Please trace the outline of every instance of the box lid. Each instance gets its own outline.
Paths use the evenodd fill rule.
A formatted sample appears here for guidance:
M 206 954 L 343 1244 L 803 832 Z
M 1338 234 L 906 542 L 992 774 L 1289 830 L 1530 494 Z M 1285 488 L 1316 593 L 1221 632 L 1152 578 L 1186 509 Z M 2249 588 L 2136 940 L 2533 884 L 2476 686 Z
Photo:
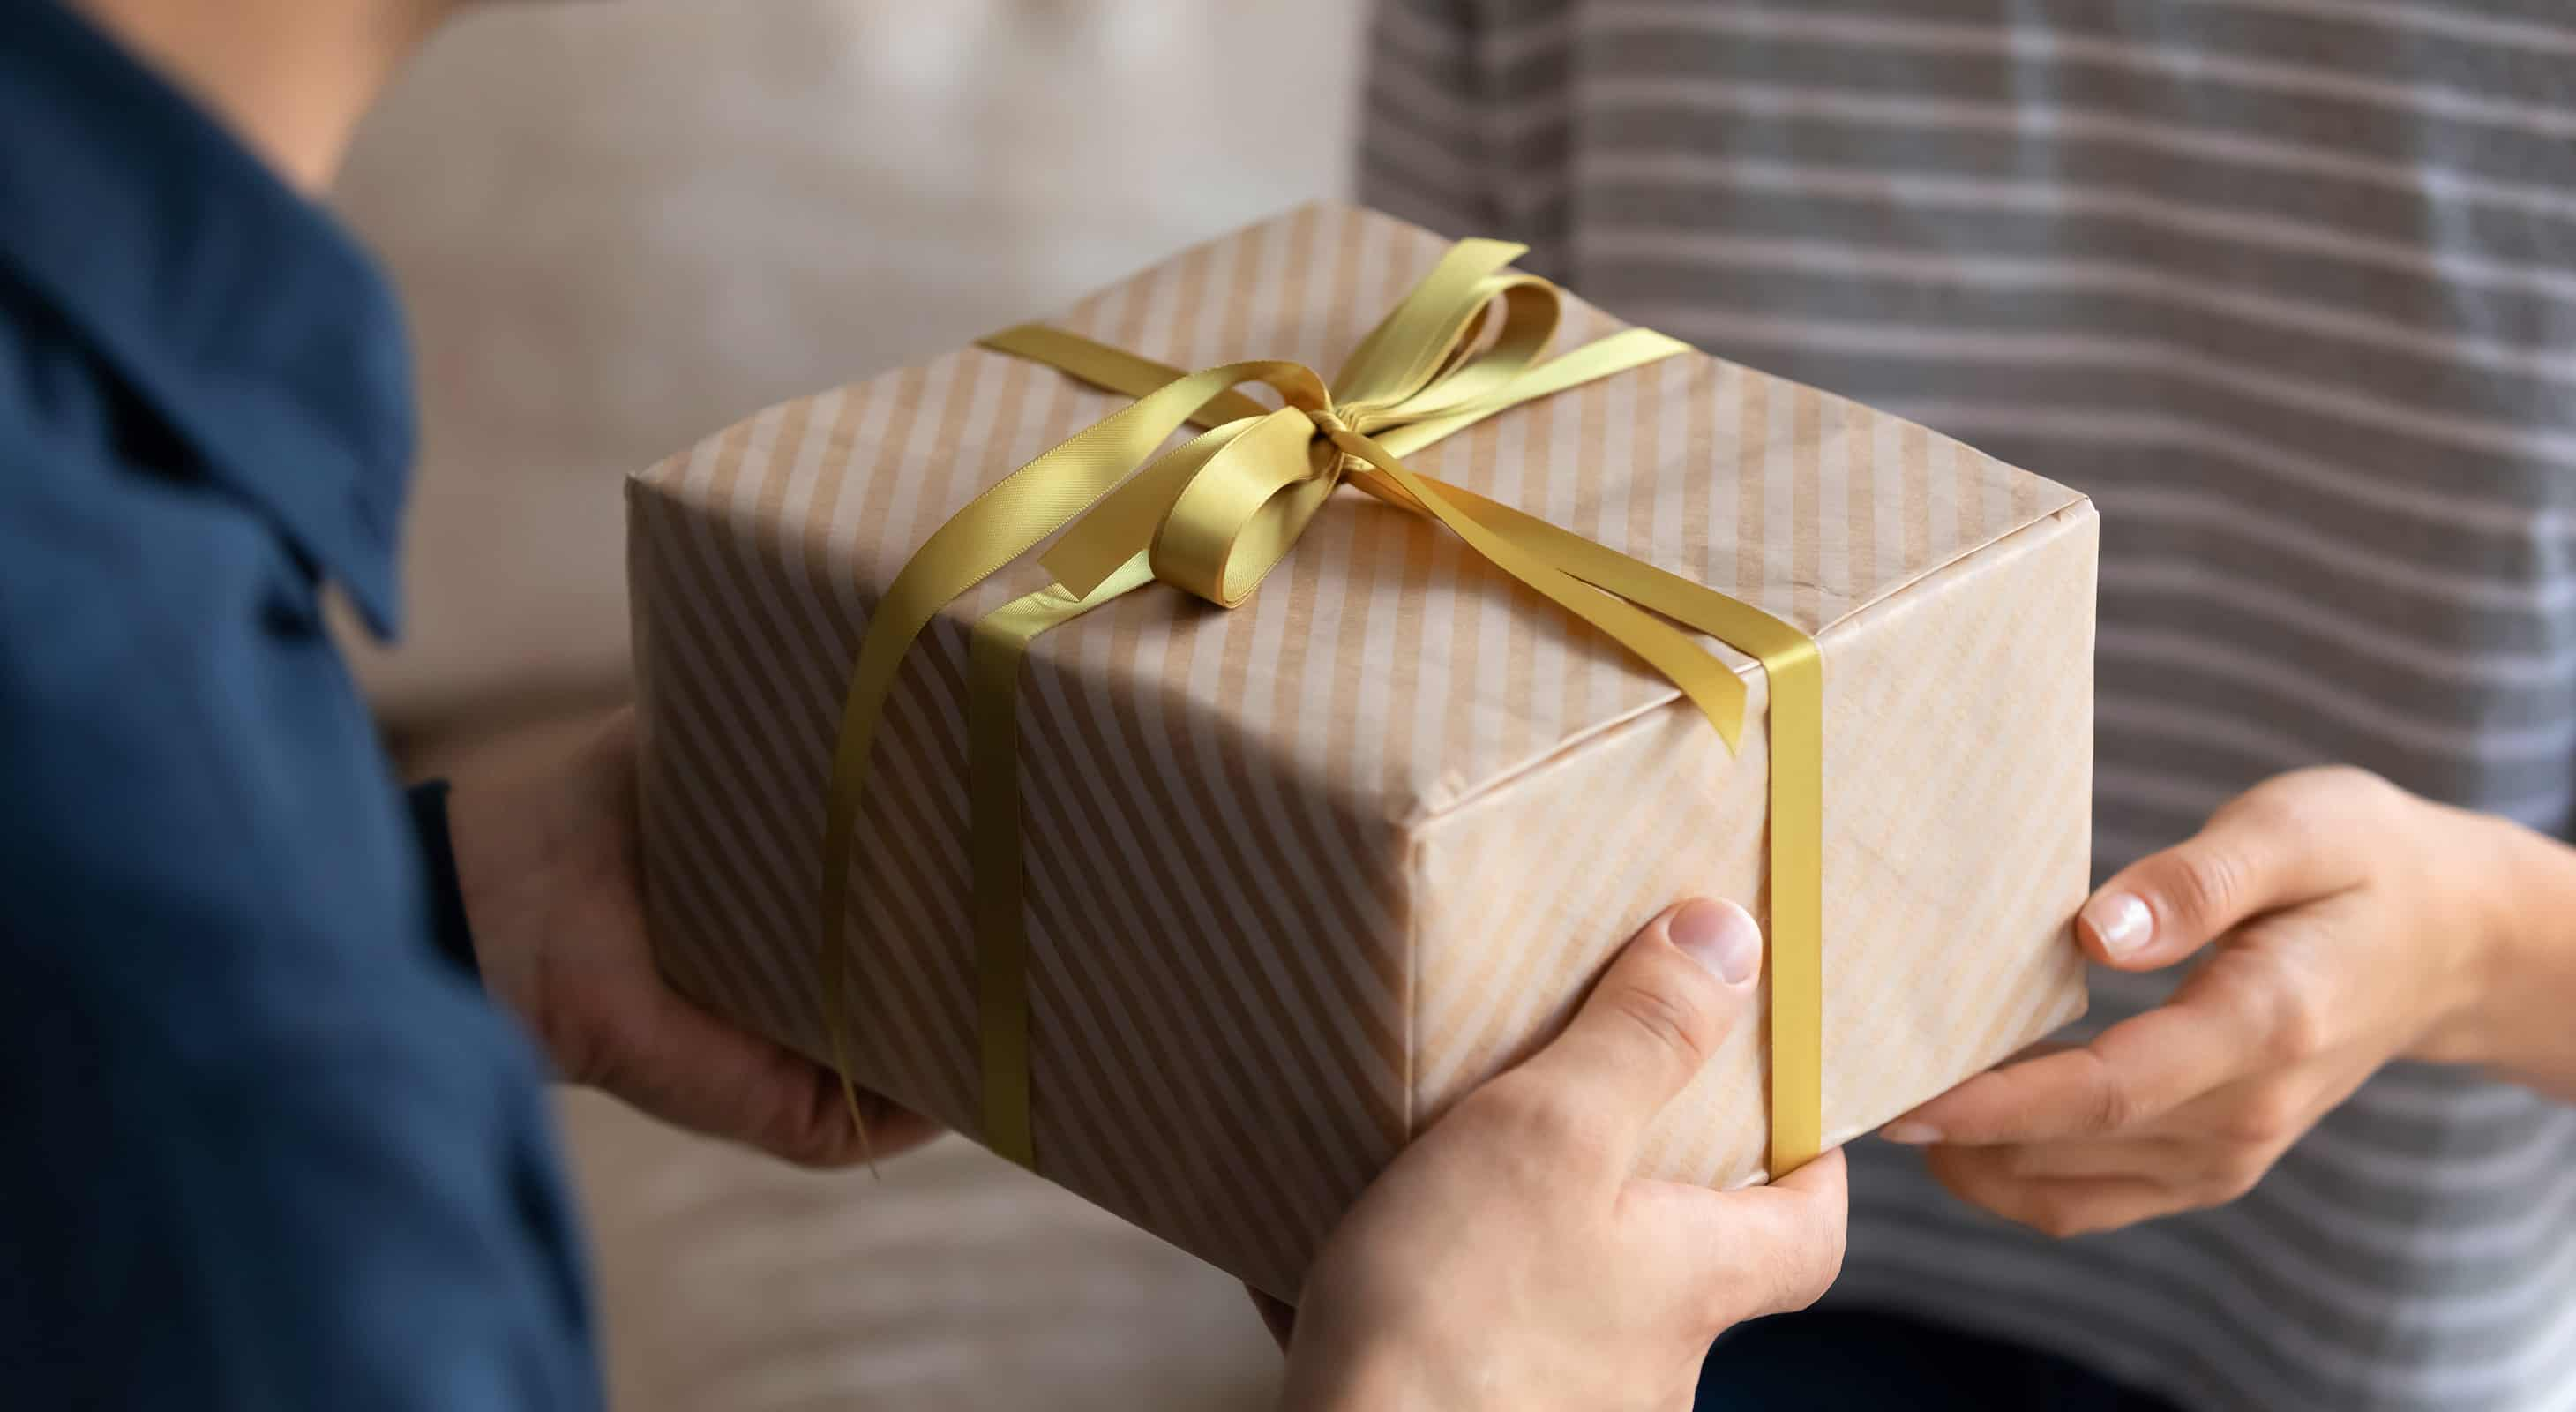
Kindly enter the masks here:
M 1474 559 L 1441 527 L 1345 490 L 1248 604 L 1228 614 L 1172 591 L 1144 591 L 1040 638 L 1034 664 L 1126 680 L 1167 710 L 1187 705 L 1234 721 L 1243 737 L 1394 819 L 1434 814 L 1601 729 L 1675 698 L 1671 686 L 1559 609 Z M 1822 637 L 1830 692 L 1833 629 L 1859 611 L 2083 498 L 1903 419 L 1706 354 L 1690 353 L 1525 405 L 1407 458 L 1410 464 L 1765 608 Z M 936 525 L 990 483 L 1123 401 L 1027 361 L 973 347 L 759 415 L 645 475 L 648 482 L 718 485 L 747 532 L 791 537 L 828 559 L 862 611 Z M 1301 360 L 1329 378 L 1369 328 L 1441 255 L 1449 240 L 1363 208 L 1321 201 L 1194 247 L 1079 302 L 1056 322 L 1117 347 L 1186 369 L 1257 357 Z M 984 611 L 1047 581 L 1027 560 L 960 600 L 933 631 L 962 653 L 963 630 Z M 1627 326 L 1570 293 L 1555 352 Z M 1761 674 L 1741 653 L 1713 647 L 1750 679 Z M 713 460 L 736 462 L 721 476 L 696 477 Z

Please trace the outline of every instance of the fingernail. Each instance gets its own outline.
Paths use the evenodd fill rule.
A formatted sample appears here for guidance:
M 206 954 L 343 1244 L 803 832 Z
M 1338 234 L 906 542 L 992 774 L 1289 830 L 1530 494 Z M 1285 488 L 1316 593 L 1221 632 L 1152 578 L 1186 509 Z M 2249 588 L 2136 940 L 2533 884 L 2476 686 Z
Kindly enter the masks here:
M 2153 916 L 2146 903 L 2137 895 L 2123 891 L 2102 894 L 2089 901 L 2080 913 L 2108 954 L 2115 958 L 2132 954 L 2145 946 L 2153 935 Z
M 1694 899 L 1674 914 L 1667 931 L 1676 946 L 1731 987 L 1750 982 L 1759 970 L 1762 946 L 1760 931 L 1747 912 L 1735 904 L 1707 899 Z
M 1915 1120 L 1899 1120 L 1890 1123 L 1881 1129 L 1880 1135 L 1889 1141 L 1909 1145 L 1927 1145 L 1939 1142 L 1942 1138 L 1939 1130 L 1930 1124 Z

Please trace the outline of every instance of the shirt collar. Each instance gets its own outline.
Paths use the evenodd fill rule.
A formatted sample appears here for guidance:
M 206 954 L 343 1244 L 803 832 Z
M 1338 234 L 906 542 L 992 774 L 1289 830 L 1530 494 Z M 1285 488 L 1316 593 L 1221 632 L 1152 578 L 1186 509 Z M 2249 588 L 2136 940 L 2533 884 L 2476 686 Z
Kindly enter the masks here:
M 208 479 L 253 505 L 346 593 L 379 638 L 392 634 L 398 611 L 396 540 L 414 433 L 408 353 L 394 295 L 378 268 L 326 212 L 290 188 L 192 102 L 53 0 L 0 0 L 0 263 L 37 295 L 200 456 Z

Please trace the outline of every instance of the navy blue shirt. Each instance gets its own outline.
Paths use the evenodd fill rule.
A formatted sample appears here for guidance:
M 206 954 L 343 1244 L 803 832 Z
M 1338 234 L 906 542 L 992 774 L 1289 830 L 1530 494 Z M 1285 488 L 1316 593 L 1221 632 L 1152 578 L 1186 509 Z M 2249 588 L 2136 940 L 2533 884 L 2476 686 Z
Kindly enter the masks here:
M 322 581 L 335 582 L 380 635 L 396 617 L 396 541 L 412 439 L 409 374 L 397 311 L 384 278 L 335 225 L 168 85 L 50 0 L 0 0 L 0 1123 L 0 1403 L 35 1408 L 586 1409 L 600 1402 L 574 1230 L 532 1047 L 432 942 L 438 879 L 358 693 L 320 618 Z

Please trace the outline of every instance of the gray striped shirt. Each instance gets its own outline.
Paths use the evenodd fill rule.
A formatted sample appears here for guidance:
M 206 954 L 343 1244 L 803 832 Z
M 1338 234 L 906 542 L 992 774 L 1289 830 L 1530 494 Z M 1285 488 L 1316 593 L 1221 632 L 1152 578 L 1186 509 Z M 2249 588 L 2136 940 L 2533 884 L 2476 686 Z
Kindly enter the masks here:
M 1740 360 L 1912 417 L 2093 495 L 2103 512 L 2096 854 L 2104 870 L 2188 834 L 2215 804 L 2274 772 L 2327 760 L 2361 763 L 2420 793 L 2566 833 L 2576 766 L 2576 10 L 2563 0 L 1386 0 L 1374 40 L 1363 178 L 1369 203 L 1443 231 L 1527 239 L 1537 266 L 1613 310 Z M 2372 1081 L 2234 1205 L 2059 1244 L 1978 1215 L 1937 1190 L 1912 1155 L 1872 1141 L 1856 1148 L 1852 1255 L 1837 1300 L 1921 1312 L 2058 1350 L 2197 1408 L 2576 1409 L 2576 1111 L 2461 1073 L 2400 1064 Z M 2100 974 L 2092 1030 L 2157 1001 L 2170 981 Z

